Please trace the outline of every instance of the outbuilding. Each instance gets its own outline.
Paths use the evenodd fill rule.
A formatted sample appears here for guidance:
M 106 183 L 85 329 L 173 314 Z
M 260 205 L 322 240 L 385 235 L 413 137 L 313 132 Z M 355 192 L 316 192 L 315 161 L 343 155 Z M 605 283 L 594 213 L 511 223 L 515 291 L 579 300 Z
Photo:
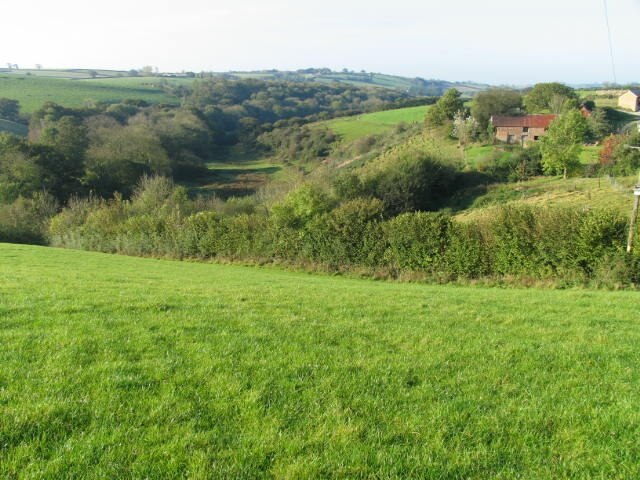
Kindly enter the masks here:
M 618 107 L 629 110 L 635 112 L 640 109 L 639 101 L 640 97 L 640 89 L 630 89 L 621 95 L 618 100 Z
M 494 116 L 490 118 L 495 131 L 495 136 L 497 140 L 511 144 L 516 143 L 525 144 L 536 140 L 545 135 L 550 123 L 558 116 L 553 114 L 538 114 L 534 115 L 512 116 Z

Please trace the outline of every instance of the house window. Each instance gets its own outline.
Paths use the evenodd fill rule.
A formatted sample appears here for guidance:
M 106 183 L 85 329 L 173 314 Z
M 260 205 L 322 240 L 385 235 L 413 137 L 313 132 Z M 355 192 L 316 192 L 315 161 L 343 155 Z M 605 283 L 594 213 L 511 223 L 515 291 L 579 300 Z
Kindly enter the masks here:
M 529 129 L 529 127 L 523 127 L 523 131 L 524 133 L 528 133 Z
M 539 138 L 539 136 L 534 136 L 534 140 L 538 140 Z

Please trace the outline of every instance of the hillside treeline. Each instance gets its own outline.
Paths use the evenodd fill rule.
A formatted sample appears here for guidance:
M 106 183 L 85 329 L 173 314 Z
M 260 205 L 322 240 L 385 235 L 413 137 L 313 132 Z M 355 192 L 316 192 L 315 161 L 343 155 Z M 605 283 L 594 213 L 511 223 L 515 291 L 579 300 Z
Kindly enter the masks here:
M 197 178 L 206 172 L 206 162 L 221 159 L 223 149 L 231 145 L 243 144 L 250 148 L 262 148 L 267 154 L 272 146 L 267 142 L 258 143 L 257 138 L 266 132 L 320 119 L 381 109 L 403 96 L 385 89 L 366 89 L 337 85 L 305 84 L 273 81 L 209 79 L 198 81 L 185 95 L 182 106 L 149 105 L 141 101 L 126 101 L 114 104 L 93 105 L 78 110 L 48 103 L 34 113 L 29 120 L 29 135 L 27 139 L 7 134 L 0 135 L 0 204 L 8 204 L 20 198 L 31 198 L 36 192 L 46 192 L 63 204 L 72 196 L 97 196 L 109 198 L 116 192 L 128 197 L 142 175 L 160 175 L 182 180 Z M 18 104 L 10 102 L 12 119 L 19 117 Z
M 393 278 L 421 278 L 433 281 L 543 282 L 558 286 L 577 285 L 628 286 L 640 283 L 638 257 L 624 253 L 627 223 L 618 213 L 604 210 L 516 207 L 488 209 L 474 221 L 458 221 L 449 212 L 464 209 L 474 191 L 491 183 L 520 181 L 536 175 L 561 172 L 547 168 L 555 145 L 570 153 L 564 166 L 591 176 L 597 172 L 628 173 L 640 167 L 640 150 L 627 147 L 640 144 L 639 133 L 606 136 L 613 130 L 603 116 L 582 117 L 573 98 L 548 96 L 560 108 L 558 117 L 557 145 L 543 141 L 528 147 L 504 145 L 495 159 L 472 167 L 443 153 L 451 132 L 462 135 L 457 118 L 467 123 L 469 111 L 459 116 L 460 96 L 453 92 L 442 97 L 429 112 L 426 135 L 414 132 L 420 126 L 398 128 L 382 138 L 364 137 L 345 147 L 346 154 L 365 162 L 358 168 L 317 168 L 308 176 L 281 188 L 271 185 L 251 196 L 226 200 L 189 197 L 187 189 L 172 182 L 197 176 L 211 157 L 233 142 L 265 148 L 285 160 L 303 161 L 325 157 L 337 139 L 330 130 L 305 126 L 309 120 L 377 105 L 353 90 L 302 84 L 290 88 L 270 82 L 260 91 L 256 81 L 215 81 L 199 85 L 180 107 L 153 106 L 132 102 L 72 110 L 49 103 L 32 116 L 28 140 L 10 136 L 0 137 L 0 201 L 0 241 L 39 243 L 125 254 L 290 264 L 328 271 L 348 271 Z M 494 91 L 473 101 L 471 109 L 479 119 L 483 99 L 488 110 L 522 108 L 522 96 Z M 589 135 L 606 143 L 598 165 L 581 166 L 575 159 Z M 564 146 L 572 127 L 581 134 Z M 536 97 L 530 93 L 526 98 L 530 109 Z M 315 111 L 303 119 L 296 116 Z
M 49 222 L 44 222 L 46 241 L 58 246 L 127 254 L 200 259 L 235 260 L 260 263 L 288 264 L 326 271 L 363 273 L 386 278 L 415 278 L 433 281 L 473 281 L 529 283 L 539 282 L 556 285 L 592 285 L 611 286 L 634 285 L 640 280 L 639 259 L 624 252 L 627 226 L 626 219 L 612 211 L 512 206 L 485 210 L 484 215 L 472 221 L 460 221 L 448 214 L 446 208 L 464 190 L 491 180 L 477 172 L 461 172 L 434 153 L 415 148 L 397 151 L 380 167 L 359 175 L 348 173 L 328 176 L 305 182 L 286 192 L 263 192 L 259 195 L 229 201 L 189 199 L 185 189 L 162 177 L 148 177 L 142 180 L 129 200 L 119 196 L 109 200 L 94 198 L 74 200 Z

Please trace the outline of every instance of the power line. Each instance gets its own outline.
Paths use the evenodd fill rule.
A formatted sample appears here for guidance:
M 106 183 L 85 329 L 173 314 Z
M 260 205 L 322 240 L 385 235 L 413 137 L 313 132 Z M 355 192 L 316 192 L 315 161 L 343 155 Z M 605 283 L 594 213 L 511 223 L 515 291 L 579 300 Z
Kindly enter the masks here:
M 609 20 L 608 11 L 607 0 L 603 0 L 605 20 L 606 25 L 608 34 L 609 50 L 614 84 L 617 84 L 617 80 L 615 64 L 611 31 Z

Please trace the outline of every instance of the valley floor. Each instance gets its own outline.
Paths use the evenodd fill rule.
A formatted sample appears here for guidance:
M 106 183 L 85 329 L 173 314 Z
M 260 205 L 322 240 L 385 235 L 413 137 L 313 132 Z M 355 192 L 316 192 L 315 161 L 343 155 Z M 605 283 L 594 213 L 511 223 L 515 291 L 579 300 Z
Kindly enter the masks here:
M 258 477 L 301 478 L 637 478 L 640 474 L 640 371 L 640 326 L 637 319 L 638 292 L 625 292 L 498 289 L 389 283 L 287 272 L 271 269 L 154 260 L 0 243 L 0 476 L 39 478 L 254 478 Z

